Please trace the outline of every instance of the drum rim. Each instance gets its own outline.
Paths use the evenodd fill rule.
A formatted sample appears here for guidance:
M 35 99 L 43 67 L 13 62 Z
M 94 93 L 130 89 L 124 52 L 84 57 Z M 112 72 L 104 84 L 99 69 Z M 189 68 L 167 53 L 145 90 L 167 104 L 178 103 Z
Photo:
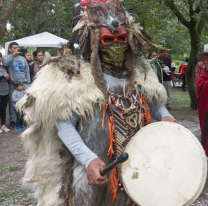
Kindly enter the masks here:
M 152 123 L 140 129 L 131 139 L 125 150 L 125 153 L 128 148 L 131 142 L 135 139 L 137 134 L 141 133 L 142 131 L 147 129 L 147 128 L 152 126 L 153 125 L 169 124 L 175 125 L 173 126 L 177 125 L 177 127 L 180 127 L 190 134 L 192 134 L 190 135 L 196 138 L 193 138 L 201 151 L 201 152 L 205 154 L 204 150 L 201 144 L 194 134 L 189 130 L 183 126 L 177 123 L 169 122 L 165 122 L 165 121 L 163 122 L 158 122 Z M 196 193 L 191 199 L 187 200 L 187 202 L 182 205 L 184 206 L 188 206 L 196 201 L 202 192 L 204 188 L 206 182 L 207 174 L 207 160 L 206 155 L 202 155 L 202 161 L 204 161 L 203 167 L 202 170 L 202 182 L 201 187 L 199 187 Z M 134 201 L 134 200 L 127 190 L 126 189 L 126 184 L 123 180 L 123 171 L 122 174 L 122 180 L 125 191 L 130 198 Z M 123 163 L 121 168 L 123 169 L 125 163 Z M 135 203 L 138 204 L 140 203 Z

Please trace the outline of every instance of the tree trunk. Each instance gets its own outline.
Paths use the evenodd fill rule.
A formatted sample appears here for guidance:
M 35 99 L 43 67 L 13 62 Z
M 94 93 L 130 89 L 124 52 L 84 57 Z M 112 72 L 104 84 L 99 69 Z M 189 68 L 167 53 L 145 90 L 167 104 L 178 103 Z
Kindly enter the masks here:
M 0 18 L 0 40 L 3 38 L 7 30 L 6 26 L 7 22 L 8 21 L 3 21 L 1 17 Z
M 3 38 L 7 30 L 6 25 L 7 27 L 7 22 L 10 17 L 14 11 L 16 7 L 21 1 L 22 0 L 9 0 L 7 5 L 5 9 L 3 10 L 0 9 L 0 41 Z
M 197 30 L 196 27 L 190 27 L 189 30 L 190 30 L 191 44 L 191 52 L 189 61 L 188 66 L 186 73 L 186 77 L 187 87 L 191 101 L 190 109 L 197 110 L 197 103 L 196 92 L 196 88 L 194 87 L 195 81 L 195 77 L 194 79 L 195 73 L 195 66 L 197 65 L 198 61 L 198 59 L 196 55 L 200 50 L 200 35 Z

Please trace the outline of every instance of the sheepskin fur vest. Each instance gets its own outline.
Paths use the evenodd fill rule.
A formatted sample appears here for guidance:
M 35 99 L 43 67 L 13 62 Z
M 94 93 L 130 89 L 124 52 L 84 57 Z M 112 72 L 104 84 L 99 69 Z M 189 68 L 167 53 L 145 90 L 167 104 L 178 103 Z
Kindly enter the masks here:
M 70 81 L 65 73 L 59 70 L 56 63 L 46 66 L 41 69 L 32 85 L 29 88 L 24 98 L 17 103 L 17 108 L 23 109 L 25 115 L 25 119 L 29 127 L 22 135 L 22 141 L 26 150 L 28 151 L 29 157 L 25 167 L 25 174 L 23 180 L 23 185 L 33 191 L 39 206 L 111 206 L 111 200 L 109 192 L 110 188 L 110 177 L 108 183 L 101 187 L 93 187 L 88 184 L 86 173 L 86 169 L 81 166 L 63 144 L 57 134 L 58 132 L 57 126 L 60 121 L 70 121 L 74 112 L 80 116 L 81 122 L 78 132 L 87 146 L 103 160 L 107 166 L 110 162 L 107 153 L 109 139 L 108 122 L 108 112 L 106 113 L 104 125 L 106 129 L 102 129 L 102 109 L 105 103 L 105 99 L 103 94 L 100 89 L 96 86 L 94 78 L 91 72 L 91 65 L 81 60 L 80 63 L 80 75 L 74 75 Z M 147 93 L 146 102 L 153 104 L 164 105 L 166 101 L 166 92 L 148 63 L 147 62 L 145 72 L 140 63 L 135 68 L 135 81 L 140 85 L 141 89 Z M 129 197 L 123 192 L 119 191 L 118 199 L 114 205 L 118 205 L 125 206 Z M 114 88 L 115 93 L 118 88 Z

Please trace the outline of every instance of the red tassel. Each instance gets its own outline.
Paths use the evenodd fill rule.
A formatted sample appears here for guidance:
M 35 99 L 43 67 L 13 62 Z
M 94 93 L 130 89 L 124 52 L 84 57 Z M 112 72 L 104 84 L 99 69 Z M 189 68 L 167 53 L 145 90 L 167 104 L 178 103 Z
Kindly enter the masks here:
M 118 181 L 116 168 L 113 168 L 111 172 L 111 186 L 110 190 L 111 196 L 112 204 L 114 204 L 118 198 L 117 194 L 118 188 Z
M 115 142 L 113 132 L 114 134 L 114 132 L 113 117 L 111 116 L 110 115 L 108 119 L 109 129 L 109 137 L 108 152 L 109 157 L 110 155 L 109 159 L 111 160 L 112 159 L 112 155 L 114 154 L 113 146 L 114 142 Z
M 149 109 L 146 109 L 144 108 L 146 120 L 147 124 L 153 123 L 151 121 L 151 117 Z M 143 94 L 141 94 L 142 99 L 142 103 L 146 106 L 148 106 L 146 102 Z
M 104 104 L 103 111 L 102 124 L 102 128 L 104 131 L 104 126 L 105 116 L 107 108 L 107 103 L 105 106 Z

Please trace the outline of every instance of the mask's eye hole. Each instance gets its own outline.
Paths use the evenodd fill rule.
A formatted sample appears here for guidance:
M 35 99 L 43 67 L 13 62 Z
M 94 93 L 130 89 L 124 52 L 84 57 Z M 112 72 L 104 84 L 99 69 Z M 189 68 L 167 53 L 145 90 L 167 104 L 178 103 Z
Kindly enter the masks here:
M 71 65 L 75 65 L 75 62 L 73 61 L 71 61 Z
M 96 13 L 98 15 L 102 15 L 104 13 L 100 10 L 97 10 Z
M 112 38 L 105 38 L 104 41 L 106 43 L 113 43 L 114 39 Z
M 118 40 L 122 42 L 123 40 L 123 42 L 127 39 L 123 36 L 119 36 L 121 37 L 118 37 Z

